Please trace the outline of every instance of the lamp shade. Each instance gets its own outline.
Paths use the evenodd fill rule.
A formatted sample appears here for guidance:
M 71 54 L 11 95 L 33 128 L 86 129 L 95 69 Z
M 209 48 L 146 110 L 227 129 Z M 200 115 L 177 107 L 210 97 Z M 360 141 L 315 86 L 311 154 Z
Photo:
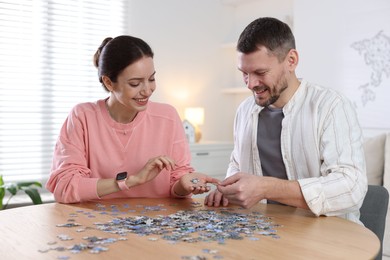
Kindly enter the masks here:
M 202 125 L 203 125 L 204 121 L 204 108 L 202 107 L 187 107 L 189 108 L 185 108 L 185 119 L 186 119 L 191 123 L 197 126 Z

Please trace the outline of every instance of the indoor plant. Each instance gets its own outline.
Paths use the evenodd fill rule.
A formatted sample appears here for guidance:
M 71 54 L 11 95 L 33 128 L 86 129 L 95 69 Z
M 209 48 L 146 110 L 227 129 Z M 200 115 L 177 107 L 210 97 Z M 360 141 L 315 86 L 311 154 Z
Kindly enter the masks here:
M 20 182 L 4 183 L 3 177 L 4 176 L 0 175 L 0 210 L 5 209 L 6 209 L 7 206 L 10 200 L 13 196 L 17 194 L 17 192 L 21 190 L 25 192 L 31 199 L 34 205 L 35 204 L 42 204 L 42 202 L 41 197 L 37 188 L 35 187 L 42 187 L 41 183 L 39 182 Z M 8 193 L 9 191 L 10 195 L 5 204 L 3 204 L 3 200 L 7 191 Z

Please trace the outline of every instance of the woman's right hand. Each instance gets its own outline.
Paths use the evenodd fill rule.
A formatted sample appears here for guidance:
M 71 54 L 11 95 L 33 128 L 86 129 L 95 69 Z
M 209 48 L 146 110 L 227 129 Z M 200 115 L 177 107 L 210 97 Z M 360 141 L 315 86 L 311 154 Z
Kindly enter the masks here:
M 164 168 L 169 171 L 170 171 L 174 170 L 175 166 L 175 162 L 170 157 L 166 156 L 157 156 L 159 157 L 152 158 L 148 160 L 148 161 L 138 174 L 130 176 L 127 180 L 127 184 L 129 187 L 134 186 L 140 185 L 149 181 L 155 178 Z

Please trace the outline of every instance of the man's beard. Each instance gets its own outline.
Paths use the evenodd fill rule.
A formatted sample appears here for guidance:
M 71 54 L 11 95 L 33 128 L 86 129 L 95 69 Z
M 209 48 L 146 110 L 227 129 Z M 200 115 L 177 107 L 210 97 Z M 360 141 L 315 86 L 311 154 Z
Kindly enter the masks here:
M 262 103 L 259 99 L 255 99 L 257 105 L 261 106 L 262 107 L 267 107 L 273 104 L 277 101 L 279 100 L 281 94 L 286 90 L 288 86 L 286 82 L 284 82 L 284 83 L 280 89 L 278 89 L 274 88 L 274 93 L 271 93 L 271 90 L 268 86 L 267 88 L 271 95 L 268 99 L 263 102 Z
M 255 99 L 256 104 L 262 107 L 267 107 L 275 103 L 280 97 L 283 91 L 284 91 L 288 88 L 288 84 L 286 80 L 284 79 L 285 80 L 281 80 L 274 86 L 273 91 L 274 92 L 271 92 L 271 88 L 269 86 L 265 86 L 267 90 L 271 94 L 270 98 L 263 102 L 257 99 Z M 277 88 L 277 86 L 280 86 L 280 88 Z M 254 90 L 256 89 L 255 87 Z

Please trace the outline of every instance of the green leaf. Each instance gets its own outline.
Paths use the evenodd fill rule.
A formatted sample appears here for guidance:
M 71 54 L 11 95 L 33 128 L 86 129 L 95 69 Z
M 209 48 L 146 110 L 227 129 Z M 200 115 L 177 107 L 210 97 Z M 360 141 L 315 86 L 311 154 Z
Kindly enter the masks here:
M 5 195 L 5 189 L 4 188 L 0 188 L 0 211 L 3 207 L 3 199 Z
M 25 188 L 27 189 L 23 189 L 26 194 L 30 197 L 34 205 L 35 204 L 42 204 L 42 201 L 39 193 L 37 189 L 35 188 Z
M 9 183 L 11 184 L 6 184 L 5 187 L 5 189 L 13 195 L 17 195 L 16 194 L 18 191 L 19 190 L 17 185 L 14 183 Z
M 3 203 L 3 199 L 5 195 L 6 191 L 8 191 L 11 195 L 8 200 L 13 196 L 16 195 L 19 190 L 23 190 L 30 198 L 34 204 L 42 204 L 41 195 L 40 197 L 39 191 L 35 188 L 33 187 L 42 187 L 42 184 L 39 182 L 33 181 L 35 182 L 26 182 L 10 183 L 4 184 L 4 182 L 2 177 L 0 174 L 0 210 L 5 209 L 8 203 L 7 202 L 4 206 Z
M 16 183 L 16 184 L 20 190 L 23 187 L 28 187 L 34 185 L 40 187 L 42 187 L 42 184 L 39 182 L 20 182 Z
M 5 189 L 6 188 L 2 187 L 4 183 L 3 178 L 2 174 L 1 176 L 0 174 L 0 210 L 3 209 L 3 199 L 5 195 Z

